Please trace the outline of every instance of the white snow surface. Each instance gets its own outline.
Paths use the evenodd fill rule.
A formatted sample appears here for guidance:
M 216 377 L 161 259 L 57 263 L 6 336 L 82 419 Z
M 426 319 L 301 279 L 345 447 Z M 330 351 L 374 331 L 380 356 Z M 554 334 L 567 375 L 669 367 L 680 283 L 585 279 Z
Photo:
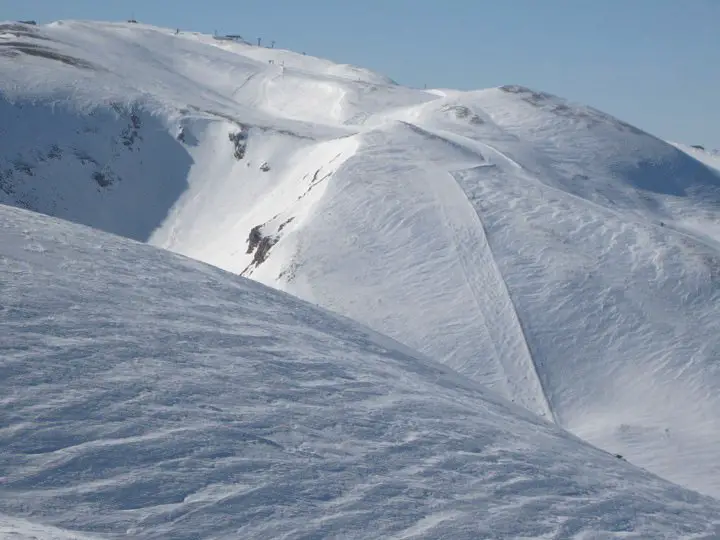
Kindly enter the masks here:
M 142 244 L 32 212 L 0 205 L 0 326 L 3 349 L 0 368 L 0 529 L 3 538 L 41 539 L 100 538 L 175 539 L 224 538 L 457 538 L 654 538 L 717 538 L 720 533 L 720 502 L 672 484 L 588 444 L 450 370 L 377 333 L 283 293 L 207 265 Z
M 711 157 L 680 149 L 604 113 L 517 85 L 472 92 L 408 89 L 370 71 L 288 51 L 263 48 L 204 35 L 126 23 L 60 22 L 44 26 L 0 25 L 0 202 L 35 210 L 165 248 L 251 278 L 350 317 L 444 363 L 458 373 L 608 451 L 688 488 L 720 498 L 720 333 L 720 175 Z

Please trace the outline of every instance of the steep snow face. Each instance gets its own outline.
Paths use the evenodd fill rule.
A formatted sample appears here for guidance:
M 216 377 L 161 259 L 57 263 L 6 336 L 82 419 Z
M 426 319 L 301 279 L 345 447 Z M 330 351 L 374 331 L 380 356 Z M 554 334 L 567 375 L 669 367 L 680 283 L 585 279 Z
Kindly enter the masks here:
M 126 107 L 119 103 L 87 112 L 25 100 L 11 102 L 0 100 L 0 202 L 11 203 L 144 241 L 162 224 L 169 210 L 187 189 L 187 176 L 192 164 L 191 156 L 174 138 L 160 119 L 137 107 Z
M 707 162 L 598 111 L 518 86 L 471 92 L 407 89 L 380 75 L 291 52 L 141 25 L 65 22 L 42 27 L 12 26 L 0 30 L 0 112 L 6 120 L 0 128 L 0 196 L 5 202 L 49 213 L 163 247 L 249 277 L 340 312 L 425 353 L 535 413 L 636 464 L 697 490 L 720 496 L 720 465 L 715 458 L 720 442 L 720 339 L 715 329 L 720 316 L 720 175 Z
M 0 417 L 0 531 L 9 537 L 53 539 L 129 536 L 133 538 L 473 538 L 715 538 L 720 532 L 720 505 L 716 500 L 685 490 L 583 442 L 387 338 L 296 299 L 212 267 L 147 246 L 23 210 L 0 206 L 0 306 L 3 352 L 0 358 Z

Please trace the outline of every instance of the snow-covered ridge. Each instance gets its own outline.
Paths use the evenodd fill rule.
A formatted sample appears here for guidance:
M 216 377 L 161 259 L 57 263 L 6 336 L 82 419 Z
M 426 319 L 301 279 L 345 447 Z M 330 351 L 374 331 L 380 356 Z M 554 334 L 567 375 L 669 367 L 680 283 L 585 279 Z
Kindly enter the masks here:
M 125 23 L 62 22 L 40 27 L 12 26 L 0 30 L 0 202 L 26 207 L 163 247 L 279 288 L 351 317 L 441 361 L 463 375 L 600 446 L 673 481 L 716 496 L 720 495 L 720 468 L 715 451 L 720 445 L 720 373 L 716 370 L 720 339 L 716 331 L 720 308 L 720 175 L 694 156 L 597 110 L 517 85 L 470 92 L 408 89 L 370 72 L 287 51 L 266 49 L 197 34 Z
M 687 153 L 699 161 L 715 169 L 720 170 L 720 150 L 708 150 L 700 146 L 691 146 L 679 143 L 670 143 L 672 144 L 681 150 Z
M 297 299 L 198 262 L 60 220 L 0 205 L 0 324 L 3 340 L 0 386 L 0 533 L 9 538 L 71 539 L 133 537 L 138 539 L 259 538 L 598 538 L 711 539 L 720 532 L 720 503 L 660 479 L 618 458 L 594 448 L 397 343 Z

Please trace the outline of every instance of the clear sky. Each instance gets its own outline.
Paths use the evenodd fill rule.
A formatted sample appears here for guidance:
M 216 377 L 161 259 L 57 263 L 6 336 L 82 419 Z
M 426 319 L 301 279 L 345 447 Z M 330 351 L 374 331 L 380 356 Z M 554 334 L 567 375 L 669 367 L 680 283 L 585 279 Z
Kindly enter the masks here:
M 236 33 L 250 39 L 276 40 L 277 46 L 358 65 L 384 73 L 404 85 L 469 89 L 509 84 L 522 84 L 594 106 L 669 140 L 720 148 L 720 0 L 0 0 L 0 19 L 33 19 L 43 22 L 61 19 L 123 20 L 133 16 L 141 22 L 203 32 Z

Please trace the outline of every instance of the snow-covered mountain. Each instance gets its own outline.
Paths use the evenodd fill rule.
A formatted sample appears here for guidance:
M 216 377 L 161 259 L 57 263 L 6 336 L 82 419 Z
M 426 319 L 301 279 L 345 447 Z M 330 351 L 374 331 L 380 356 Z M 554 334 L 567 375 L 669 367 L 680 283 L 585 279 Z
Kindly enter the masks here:
M 679 143 L 672 143 L 672 144 L 690 155 L 699 161 L 710 167 L 720 171 L 720 150 L 708 150 L 699 146 L 690 146 Z
M 140 539 L 301 538 L 715 538 L 720 534 L 720 502 L 679 487 L 585 443 L 519 407 L 490 394 L 478 384 L 371 331 L 297 299 L 210 266 L 127 240 L 35 213 L 0 205 L 0 324 L 3 345 L 0 384 L 0 534 L 4 538 L 136 538 Z
M 407 89 L 378 74 L 287 51 L 255 47 L 241 42 L 135 24 L 61 22 L 44 26 L 0 25 L 0 202 L 39 211 L 168 249 L 254 279 L 350 317 L 440 361 L 461 374 L 630 462 L 692 489 L 720 497 L 720 369 L 720 301 L 720 174 L 691 154 L 598 111 L 515 85 L 474 92 Z

